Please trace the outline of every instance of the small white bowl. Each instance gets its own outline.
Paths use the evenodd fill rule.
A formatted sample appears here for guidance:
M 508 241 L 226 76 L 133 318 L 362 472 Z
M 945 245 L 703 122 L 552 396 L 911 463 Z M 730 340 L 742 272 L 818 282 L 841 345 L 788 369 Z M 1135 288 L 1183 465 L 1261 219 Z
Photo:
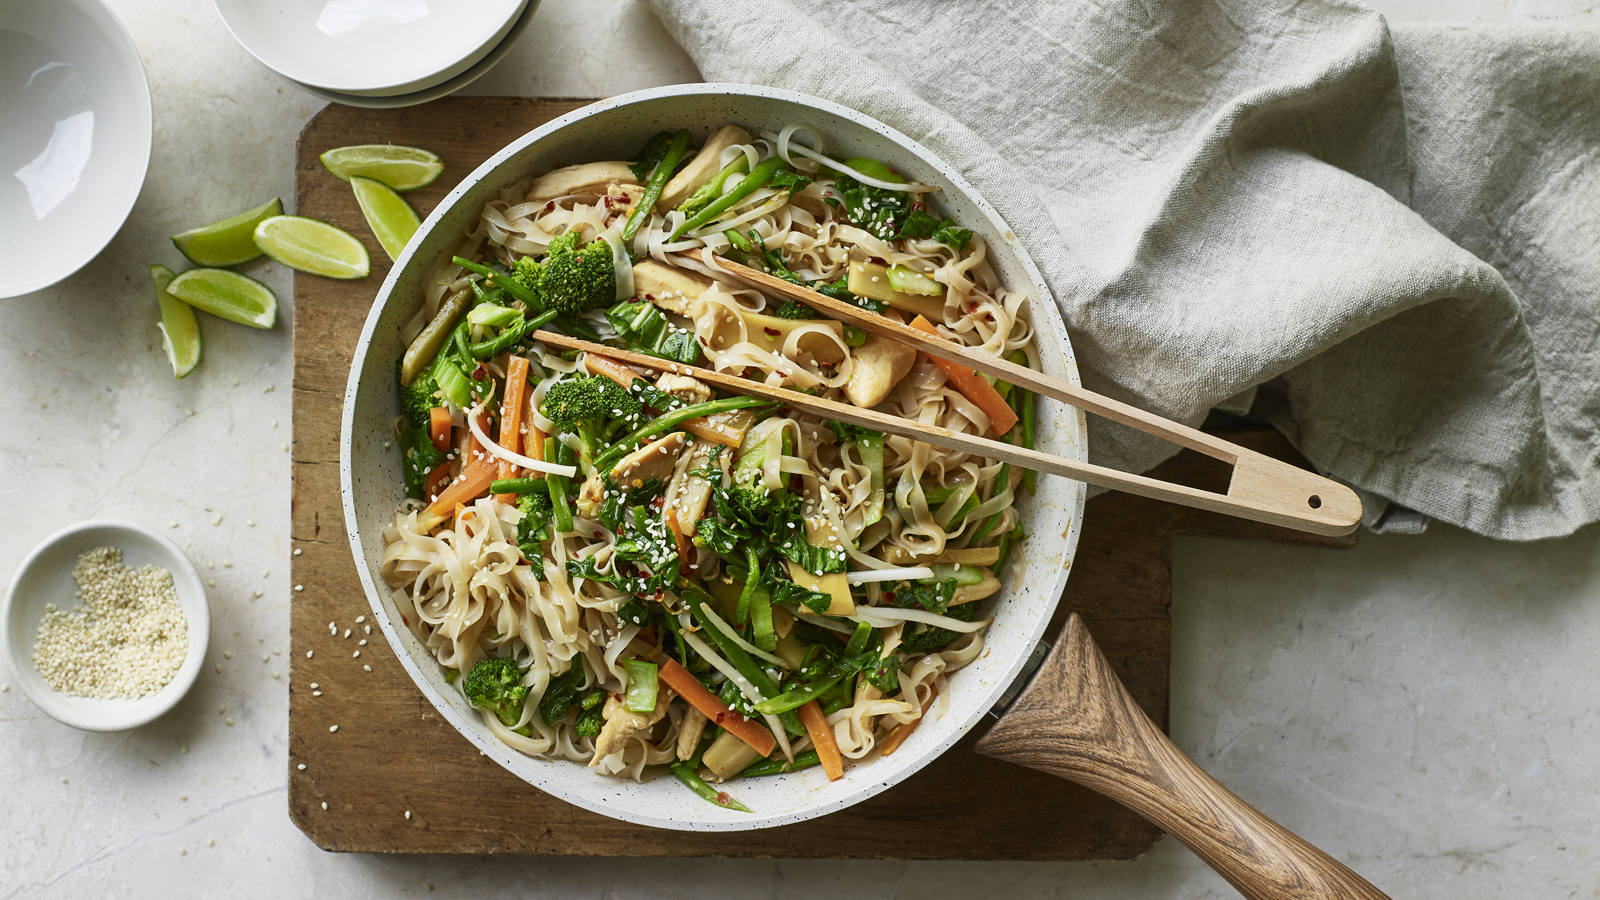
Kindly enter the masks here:
M 86 265 L 109 243 L 129 214 L 142 188 L 150 156 L 152 123 L 149 88 L 136 47 L 116 16 L 99 0 L 0 0 L 0 110 L 4 110 L 0 138 L 0 299 L 18 296 L 52 285 Z
M 471 3 L 416 0 L 286 0 L 271 4 L 250 0 L 214 0 L 225 25 L 244 49 L 273 71 L 292 81 L 340 93 L 367 96 L 390 96 L 412 93 L 439 84 L 467 70 L 501 41 L 517 19 L 528 0 L 475 0 Z
M 110 520 L 94 520 L 68 527 L 45 540 L 23 560 L 7 593 L 4 607 L 5 642 L 12 669 L 23 691 L 34 704 L 57 721 L 83 730 L 103 732 L 126 730 L 148 723 L 171 709 L 190 689 L 204 660 L 209 642 L 210 612 L 205 590 L 195 567 L 172 541 L 139 524 Z M 76 604 L 77 585 L 71 574 L 81 553 L 102 546 L 115 546 L 123 551 L 123 565 L 134 569 L 151 563 L 171 571 L 180 606 L 189 624 L 187 656 L 172 680 L 153 695 L 135 699 L 97 699 L 71 696 L 57 692 L 48 685 L 32 661 L 33 649 L 47 604 L 69 612 Z
M 467 70 L 438 84 L 410 93 L 388 96 L 367 96 L 342 93 L 287 79 L 296 87 L 324 100 L 348 106 L 375 109 L 395 109 L 424 103 L 455 93 L 475 81 L 505 57 L 515 43 L 528 28 L 540 4 L 540 0 L 528 0 L 522 12 L 506 33 L 503 39 Z

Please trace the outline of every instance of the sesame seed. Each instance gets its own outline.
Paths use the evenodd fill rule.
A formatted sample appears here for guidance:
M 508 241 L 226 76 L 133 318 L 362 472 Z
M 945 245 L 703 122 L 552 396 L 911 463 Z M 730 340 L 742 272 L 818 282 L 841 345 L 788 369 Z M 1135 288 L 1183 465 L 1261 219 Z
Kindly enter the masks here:
M 234 721 L 230 718 L 225 719 L 225 724 L 229 726 L 234 726 Z
M 405 813 L 405 818 L 409 821 L 412 817 L 412 813 L 409 809 Z
M 276 671 L 271 672 L 271 677 L 275 680 L 280 680 L 280 673 Z
M 225 659 L 231 659 L 232 657 L 231 651 L 224 650 L 223 655 Z
M 294 585 L 294 592 L 300 592 L 304 590 L 303 585 Z
M 309 649 L 306 653 L 306 657 L 308 658 L 312 658 L 314 651 L 310 650 Z
M 353 653 L 353 658 L 357 658 L 361 656 L 361 651 L 358 650 Z
M 365 671 L 370 672 L 372 671 L 371 666 L 369 665 L 364 665 L 363 667 Z
M 360 646 L 365 646 L 369 642 L 365 639 L 363 639 L 358 642 Z
M 303 771 L 307 769 L 306 764 L 303 764 L 303 763 L 298 765 L 298 770 Z
M 321 804 L 321 808 L 325 811 L 329 808 L 327 802 L 322 802 Z
M 312 692 L 314 697 L 315 696 L 321 696 L 322 694 L 323 693 L 319 690 L 315 690 Z
M 313 690 L 319 687 L 318 683 L 313 682 L 310 686 Z
M 207 843 L 208 846 L 213 847 L 216 845 L 214 839 L 208 838 Z
M 302 555 L 302 549 L 296 548 L 293 552 L 293 556 L 298 556 Z
M 180 794 L 179 797 L 180 801 L 187 801 L 188 797 L 184 794 Z
M 338 732 L 339 725 L 334 725 L 329 728 L 330 733 Z

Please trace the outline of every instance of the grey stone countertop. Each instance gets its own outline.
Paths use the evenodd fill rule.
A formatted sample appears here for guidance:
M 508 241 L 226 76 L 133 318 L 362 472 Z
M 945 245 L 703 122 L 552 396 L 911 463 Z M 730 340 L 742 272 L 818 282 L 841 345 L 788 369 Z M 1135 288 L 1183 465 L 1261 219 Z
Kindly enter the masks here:
M 85 734 L 49 720 L 12 686 L 0 693 L 0 755 L 6 799 L 0 806 L 0 898 L 227 896 L 695 897 L 1235 897 L 1234 892 L 1171 838 L 1136 862 L 1056 864 L 400 857 L 325 854 L 296 829 L 285 812 L 288 631 L 291 286 L 287 269 L 262 261 L 244 267 L 286 301 L 277 328 L 262 332 L 207 319 L 203 364 L 189 379 L 174 382 L 161 348 L 146 266 L 182 262 L 166 237 L 293 191 L 294 136 L 323 103 L 268 73 L 235 43 L 206 0 L 111 0 L 144 58 L 153 93 L 156 141 L 146 186 L 121 234 L 85 269 L 54 288 L 0 303 L 0 379 L 9 400 L 0 434 L 1 585 L 38 541 L 70 523 L 104 516 L 154 525 L 181 545 L 213 584 L 211 655 L 192 694 L 164 719 L 126 734 Z M 1176 743 L 1235 792 L 1400 898 L 1574 897 L 1600 895 L 1600 529 L 1541 544 L 1506 545 L 1440 526 L 1419 537 L 1365 535 L 1349 553 L 1180 538 L 1175 560 L 1172 733 Z M 527 36 L 469 94 L 600 96 L 699 78 L 693 66 L 638 0 L 547 0 Z M 1588 0 L 1384 0 L 1375 4 L 1395 21 L 1553 21 L 1593 27 Z

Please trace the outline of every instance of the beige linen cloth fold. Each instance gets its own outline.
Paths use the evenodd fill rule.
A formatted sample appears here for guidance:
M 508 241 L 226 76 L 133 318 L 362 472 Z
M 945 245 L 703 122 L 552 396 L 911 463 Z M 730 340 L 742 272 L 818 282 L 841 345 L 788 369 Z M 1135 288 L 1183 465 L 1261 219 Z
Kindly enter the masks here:
M 1215 407 L 1274 422 L 1318 468 L 1362 490 L 1370 527 L 1417 531 L 1430 517 L 1499 538 L 1522 540 L 1564 535 L 1600 517 L 1600 30 L 1530 26 L 1392 26 L 1364 6 L 1327 0 L 1127 0 L 1029 2 L 650 0 L 707 80 L 758 83 L 821 96 L 865 112 L 905 132 L 957 167 L 998 209 L 1039 264 L 1068 324 L 1086 386 L 1194 425 Z M 1144 471 L 1177 448 L 1091 416 L 1091 456 L 1101 464 Z

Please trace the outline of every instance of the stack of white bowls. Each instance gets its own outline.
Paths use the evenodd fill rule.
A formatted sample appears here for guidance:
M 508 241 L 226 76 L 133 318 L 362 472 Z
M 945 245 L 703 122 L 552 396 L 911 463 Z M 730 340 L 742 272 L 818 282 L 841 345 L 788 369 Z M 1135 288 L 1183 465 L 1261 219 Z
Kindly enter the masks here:
M 389 108 L 408 106 L 445 96 L 469 84 L 500 60 L 530 23 L 540 0 L 282 0 L 273 4 L 253 0 L 214 0 L 219 14 L 234 38 L 263 65 L 298 87 L 318 97 L 350 106 Z

